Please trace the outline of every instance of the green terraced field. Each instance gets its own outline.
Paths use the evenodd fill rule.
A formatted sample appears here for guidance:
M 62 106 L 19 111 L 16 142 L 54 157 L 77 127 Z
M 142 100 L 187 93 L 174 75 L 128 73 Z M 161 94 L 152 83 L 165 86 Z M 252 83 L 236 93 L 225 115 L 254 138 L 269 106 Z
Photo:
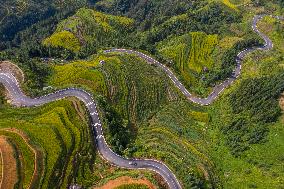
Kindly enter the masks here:
M 207 126 L 208 122 L 208 115 L 201 109 L 185 105 L 183 101 L 177 99 L 181 99 L 164 74 L 156 68 L 132 56 L 122 56 L 110 55 L 109 57 L 99 56 L 95 56 L 94 59 L 86 62 L 76 62 L 61 66 L 55 66 L 55 75 L 50 81 L 58 86 L 69 86 L 67 82 L 75 84 L 94 91 L 95 94 L 105 95 L 108 101 L 121 116 L 128 125 L 132 136 L 126 147 L 121 153 L 129 157 L 146 157 L 158 159 L 164 161 L 182 178 L 189 179 L 184 181 L 188 187 L 195 184 L 195 180 L 202 180 L 205 173 L 211 175 L 211 163 L 206 154 L 205 150 L 200 143 L 204 137 L 202 133 Z M 106 127 L 107 140 L 117 149 L 115 145 L 115 137 L 111 135 L 111 129 Z M 107 91 L 93 90 L 100 86 L 107 86 Z M 101 83 L 92 79 L 102 75 Z M 104 65 L 99 65 L 98 62 L 101 59 L 105 61 Z M 189 178 L 185 176 L 189 171 L 193 178 Z M 187 154 L 184 158 L 180 159 L 178 157 L 182 156 Z M 205 187 L 211 183 L 203 183 Z M 146 125 L 144 119 L 149 119 Z M 180 166 L 185 169 L 181 171 Z M 158 110 L 161 105 L 162 109 Z M 176 109 L 180 110 L 177 113 Z
M 103 126 L 105 137 L 112 150 L 122 156 L 132 158 L 152 158 L 165 162 L 185 188 L 215 188 L 234 189 L 245 188 L 281 189 L 284 183 L 283 166 L 283 136 L 283 111 L 278 107 L 280 95 L 283 91 L 284 45 L 284 31 L 283 22 L 267 17 L 258 23 L 258 28 L 273 40 L 274 48 L 270 51 L 257 51 L 245 57 L 241 75 L 233 85 L 224 91 L 216 101 L 207 108 L 189 102 L 175 86 L 162 70 L 132 55 L 113 54 L 103 54 L 102 50 L 113 48 L 124 48 L 137 50 L 154 57 L 172 70 L 191 93 L 205 97 L 210 93 L 212 88 L 231 73 L 235 63 L 236 46 L 251 40 L 260 38 L 251 30 L 251 21 L 254 15 L 264 13 L 284 16 L 283 4 L 279 1 L 226 0 L 174 1 L 167 0 L 161 1 L 102 0 L 97 3 L 93 1 L 42 1 L 40 5 L 35 1 L 17 1 L 15 8 L 11 8 L 16 1 L 9 2 L 5 0 L 0 14 L 3 18 L 0 28 L 0 60 L 11 60 L 25 70 L 26 80 L 21 86 L 29 94 L 35 96 L 68 87 L 76 87 L 84 89 L 94 95 Z M 62 188 L 75 184 L 88 188 L 101 186 L 114 179 L 124 176 L 129 176 L 136 179 L 145 178 L 159 189 L 165 188 L 166 184 L 153 172 L 121 169 L 110 165 L 101 158 L 97 152 L 89 125 L 87 113 L 81 102 L 73 98 L 57 101 L 40 107 L 30 108 L 14 108 L 6 102 L 4 88 L 0 89 L 0 135 L 8 138 L 13 148 L 17 162 L 17 188 Z M 147 188 L 146 185 L 123 185 L 117 188 Z M 42 89 L 49 86 L 47 91 Z

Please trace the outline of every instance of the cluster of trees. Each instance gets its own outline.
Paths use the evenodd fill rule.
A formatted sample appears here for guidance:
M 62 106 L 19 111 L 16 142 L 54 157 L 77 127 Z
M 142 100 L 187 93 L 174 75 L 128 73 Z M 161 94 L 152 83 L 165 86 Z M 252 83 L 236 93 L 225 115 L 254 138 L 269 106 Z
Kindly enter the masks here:
M 237 61 L 236 63 L 237 54 L 243 50 L 246 49 L 254 47 L 261 46 L 263 43 L 262 39 L 261 39 L 257 37 L 251 37 L 251 36 L 246 39 L 241 41 L 239 41 L 226 51 L 222 57 L 221 63 L 221 68 L 216 68 L 209 72 L 205 74 L 206 80 L 205 78 L 204 82 L 206 86 L 214 85 L 216 82 L 221 81 L 231 76 L 234 68 L 236 67 Z
M 226 136 L 226 141 L 233 155 L 238 156 L 242 154 L 242 152 L 250 148 L 250 145 L 260 143 L 265 141 L 267 135 L 269 130 L 268 125 L 276 121 L 281 114 L 281 110 L 278 104 L 278 99 L 281 94 L 284 90 L 284 82 L 283 84 L 284 77 L 284 73 L 280 73 L 273 76 L 254 79 L 248 79 L 243 81 L 238 89 L 231 94 L 229 98 L 229 101 L 233 111 L 231 117 L 232 117 L 232 121 L 222 128 L 223 132 Z
M 57 1 L 50 1 L 46 0 L 42 1 L 35 0 L 31 1 L 26 1 L 23 6 L 17 1 L 11 0 L 13 1 L 4 1 L 1 7 L 6 7 L 6 9 L 9 9 L 9 14 L 5 17 L 0 26 L 0 49 L 2 50 L 11 46 L 16 46 L 20 45 L 21 41 L 22 31 L 29 30 L 29 28 L 34 28 L 33 24 L 40 25 L 44 27 L 40 30 L 43 31 L 43 28 L 49 30 L 61 19 L 73 13 L 77 9 L 88 4 L 86 0 L 81 1 L 77 0 Z M 27 39 L 31 41 L 31 36 L 36 33 L 39 33 L 34 30 L 30 31 Z M 50 20 L 49 24 L 45 25 L 40 24 L 40 22 L 45 22 Z
M 1 54 L 0 52 L 0 61 L 7 60 L 11 60 L 12 62 L 16 62 L 21 68 L 24 72 L 27 77 L 25 78 L 29 79 L 25 82 L 27 89 L 32 96 L 36 96 L 40 94 L 42 94 L 42 88 L 46 85 L 48 77 L 51 75 L 52 71 L 49 65 L 44 63 L 38 58 L 31 58 L 29 55 L 29 50 L 23 50 L 15 49 L 14 48 L 2 52 Z
M 281 7 L 284 7 L 284 0 L 277 0 L 278 4 L 280 4 Z
M 104 116 L 107 122 L 108 128 L 111 138 L 109 141 L 114 151 L 115 152 L 121 155 L 122 155 L 124 150 L 128 147 L 128 145 L 131 141 L 132 137 L 131 132 L 131 124 L 126 120 L 112 107 L 111 103 L 106 100 L 103 96 L 99 96 L 97 99 L 99 104 L 102 109 L 104 113 Z
M 228 24 L 241 21 L 241 14 L 231 10 L 220 2 L 197 1 L 179 0 L 174 2 L 169 0 L 163 1 L 150 1 L 138 0 L 134 1 L 124 0 L 119 0 L 112 3 L 106 1 L 102 1 L 96 4 L 96 9 L 112 14 L 118 14 L 127 16 L 135 19 L 135 30 L 127 36 L 126 40 L 122 39 L 119 41 L 126 41 L 120 45 L 147 50 L 152 53 L 156 53 L 155 44 L 156 43 L 163 40 L 170 36 L 181 35 L 194 31 L 203 31 L 212 34 L 218 34 L 228 30 Z

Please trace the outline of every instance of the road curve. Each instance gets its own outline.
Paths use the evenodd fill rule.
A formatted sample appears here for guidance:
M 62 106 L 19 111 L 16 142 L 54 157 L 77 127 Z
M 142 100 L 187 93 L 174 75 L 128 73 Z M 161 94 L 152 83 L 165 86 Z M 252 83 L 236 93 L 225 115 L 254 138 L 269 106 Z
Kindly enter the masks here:
M 148 63 L 156 65 L 164 71 L 172 81 L 177 88 L 183 93 L 185 97 L 194 103 L 196 103 L 202 105 L 209 105 L 228 87 L 240 76 L 242 67 L 242 59 L 250 53 L 257 50 L 270 50 L 273 48 L 273 44 L 271 40 L 264 34 L 259 31 L 257 27 L 257 23 L 265 16 L 268 16 L 266 15 L 255 15 L 252 22 L 252 27 L 253 31 L 257 33 L 265 42 L 264 46 L 259 47 L 255 47 L 246 49 L 238 53 L 235 60 L 236 60 L 236 68 L 234 69 L 232 74 L 230 78 L 228 78 L 220 84 L 215 86 L 209 96 L 205 98 L 200 98 L 195 96 L 189 92 L 186 88 L 178 79 L 168 67 L 151 57 L 147 55 L 137 51 L 126 49 L 113 49 L 102 51 L 105 53 L 109 53 L 116 52 L 120 53 L 133 54 L 147 61 Z M 269 15 L 272 17 L 280 20 L 284 20 L 284 17 L 279 16 L 275 16 Z
M 34 99 L 26 96 L 21 90 L 17 80 L 11 73 L 3 72 L 0 71 L 0 81 L 9 93 L 10 96 L 13 101 L 23 106 L 29 107 L 40 106 L 50 102 L 66 98 L 67 97 L 76 97 L 84 103 L 90 115 L 91 125 L 97 147 L 101 156 L 110 163 L 119 167 L 131 169 L 145 169 L 153 171 L 161 175 L 171 189 L 180 189 L 182 188 L 178 180 L 169 168 L 161 162 L 149 159 L 126 159 L 116 154 L 110 149 L 105 140 L 102 129 L 102 125 L 97 110 L 96 104 L 91 94 L 83 90 L 76 88 L 69 88 L 57 91 L 53 93 L 40 97 Z M 257 50 L 270 50 L 273 46 L 272 41 L 258 30 L 256 25 L 258 21 L 266 15 L 259 15 L 254 17 L 252 25 L 253 30 L 261 36 L 265 41 L 265 45 L 261 47 L 255 48 L 247 49 L 239 53 L 236 58 L 237 65 L 231 78 L 229 78 L 221 84 L 215 87 L 210 95 L 206 98 L 198 98 L 189 93 L 182 83 L 177 78 L 170 69 L 154 59 L 142 53 L 136 51 L 123 49 L 113 49 L 104 51 L 105 53 L 118 52 L 138 55 L 140 57 L 144 59 L 148 62 L 156 65 L 163 69 L 173 82 L 188 99 L 201 105 L 208 105 L 226 88 L 240 76 L 242 59 L 250 52 Z M 284 17 L 274 17 L 278 19 L 284 20 Z
M 169 168 L 163 163 L 155 160 L 147 159 L 127 159 L 120 156 L 115 153 L 110 149 L 105 140 L 102 129 L 102 125 L 97 110 L 96 104 L 91 94 L 83 90 L 75 88 L 69 88 L 57 91 L 53 93 L 37 98 L 31 99 L 33 98 L 28 97 L 22 92 L 17 80 L 11 73 L 6 73 L 0 72 L 0 83 L 2 83 L 8 92 L 11 98 L 14 102 L 23 106 L 29 107 L 40 106 L 50 102 L 66 98 L 67 97 L 75 97 L 82 101 L 85 105 L 90 115 L 91 125 L 97 147 L 100 154 L 105 160 L 116 166 L 124 168 L 133 169 L 145 169 L 153 171 L 161 175 L 171 189 L 180 189 L 182 188 L 179 182 L 175 176 Z

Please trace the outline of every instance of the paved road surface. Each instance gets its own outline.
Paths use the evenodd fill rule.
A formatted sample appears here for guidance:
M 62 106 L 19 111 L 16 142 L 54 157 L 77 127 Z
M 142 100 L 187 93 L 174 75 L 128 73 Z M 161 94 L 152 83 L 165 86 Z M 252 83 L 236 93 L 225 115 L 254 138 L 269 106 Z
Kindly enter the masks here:
M 97 147 L 100 154 L 107 161 L 119 167 L 133 169 L 145 169 L 154 171 L 161 175 L 171 189 L 180 189 L 182 188 L 178 180 L 169 168 L 161 162 L 155 160 L 143 159 L 126 159 L 116 154 L 110 149 L 105 140 L 102 129 L 102 125 L 97 110 L 96 104 L 91 94 L 83 90 L 75 88 L 68 88 L 34 99 L 28 97 L 22 92 L 17 80 L 11 73 L 4 73 L 0 71 L 0 81 L 5 87 L 9 93 L 13 101 L 23 106 L 31 107 L 38 106 L 68 97 L 75 97 L 82 101 L 89 111 L 91 122 L 91 127 L 93 131 Z M 270 50 L 273 46 L 271 40 L 257 29 L 256 24 L 264 15 L 259 16 L 255 16 L 252 25 L 254 31 L 256 32 L 265 40 L 266 44 L 262 47 L 251 49 L 247 49 L 239 53 L 236 59 L 237 65 L 234 76 L 228 79 L 218 86 L 215 87 L 212 93 L 205 99 L 198 98 L 191 95 L 170 69 L 152 58 L 142 53 L 135 51 L 123 49 L 113 49 L 104 52 L 120 52 L 132 54 L 135 54 L 151 63 L 155 64 L 164 70 L 170 78 L 186 97 L 192 101 L 204 105 L 209 105 L 218 95 L 221 92 L 233 82 L 241 73 L 241 59 L 248 54 L 248 53 L 257 49 L 264 50 Z M 282 17 L 278 19 L 283 19 Z
M 101 122 L 97 110 L 96 104 L 91 94 L 87 92 L 80 89 L 73 88 L 69 88 L 58 91 L 45 96 L 33 99 L 26 96 L 21 90 L 19 86 L 18 82 L 12 74 L 8 73 L 0 73 L 0 82 L 5 86 L 14 102 L 23 106 L 29 107 L 38 106 L 68 97 L 76 97 L 84 103 L 90 113 L 91 125 L 94 135 L 98 150 L 100 154 L 104 159 L 113 164 L 119 167 L 134 169 L 146 169 L 154 171 L 161 175 L 165 181 L 166 181 L 170 188 L 177 189 L 182 189 L 177 179 L 170 169 L 166 165 L 161 162 L 155 160 L 141 159 L 127 159 L 120 156 L 114 153 L 109 147 L 106 142 L 103 134 Z
M 120 53 L 133 54 L 145 60 L 150 64 L 154 64 L 162 69 L 169 77 L 177 88 L 191 101 L 195 103 L 197 103 L 201 105 L 209 105 L 219 96 L 222 91 L 228 87 L 240 76 L 242 67 L 242 59 L 250 53 L 257 50 L 270 50 L 273 48 L 273 44 L 271 40 L 264 34 L 259 31 L 257 27 L 257 22 L 267 15 L 256 15 L 253 19 L 252 23 L 252 27 L 253 31 L 257 33 L 265 42 L 264 46 L 246 49 L 237 54 L 236 61 L 236 68 L 234 69 L 232 74 L 230 78 L 228 78 L 220 84 L 214 87 L 211 94 L 208 97 L 204 98 L 200 98 L 195 96 L 188 91 L 185 87 L 177 78 L 170 69 L 158 61 L 154 59 L 147 55 L 137 51 L 126 49 L 115 49 L 105 50 L 104 53 L 109 53 L 116 52 Z M 270 15 L 270 16 L 280 20 L 284 20 L 284 17 Z

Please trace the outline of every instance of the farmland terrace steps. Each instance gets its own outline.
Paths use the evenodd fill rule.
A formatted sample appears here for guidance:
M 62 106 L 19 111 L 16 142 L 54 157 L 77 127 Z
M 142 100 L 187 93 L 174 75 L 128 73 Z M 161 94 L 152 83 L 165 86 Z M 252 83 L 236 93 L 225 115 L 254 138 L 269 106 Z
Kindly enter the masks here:
M 22 91 L 16 78 L 11 73 L 0 71 L 0 83 L 2 83 L 8 92 L 13 102 L 23 106 L 29 107 L 40 106 L 50 102 L 63 99 L 67 97 L 76 97 L 84 103 L 90 115 L 91 126 L 99 153 L 105 160 L 116 166 L 131 169 L 145 169 L 153 171 L 161 175 L 171 189 L 180 189 L 182 188 L 178 180 L 170 169 L 163 163 L 156 160 L 146 159 L 130 159 L 124 158 L 114 153 L 109 147 L 105 140 L 102 129 L 102 125 L 97 110 L 96 104 L 91 94 L 81 89 L 75 88 L 68 88 L 40 97 L 32 99 L 32 98 L 26 96 Z M 188 99 L 201 105 L 208 105 L 213 102 L 214 99 L 240 75 L 241 71 L 241 59 L 249 53 L 255 50 L 270 50 L 273 46 L 273 45 L 270 39 L 259 31 L 256 26 L 257 22 L 266 15 L 259 15 L 254 17 L 252 25 L 253 30 L 261 36 L 265 41 L 265 45 L 257 48 L 247 49 L 239 53 L 236 59 L 237 63 L 233 76 L 214 88 L 213 92 L 205 99 L 198 98 L 189 93 L 182 83 L 177 78 L 170 69 L 152 58 L 142 53 L 136 51 L 123 49 L 113 49 L 105 51 L 105 53 L 114 52 L 118 52 L 138 55 L 140 57 L 150 63 L 154 63 L 164 70 L 174 83 Z M 278 19 L 283 19 L 283 17 L 274 17 Z
M 163 70 L 168 76 L 172 81 L 176 87 L 180 90 L 187 99 L 193 102 L 203 106 L 205 105 L 209 105 L 227 88 L 241 75 L 242 63 L 243 58 L 253 51 L 260 50 L 265 50 L 265 51 L 273 49 L 273 44 L 271 40 L 264 34 L 259 31 L 257 27 L 257 23 L 266 15 L 255 15 L 252 22 L 252 27 L 253 31 L 257 33 L 265 42 L 264 46 L 258 47 L 248 48 L 238 53 L 235 59 L 237 64 L 230 77 L 228 78 L 220 84 L 215 86 L 213 90 L 209 96 L 205 98 L 200 98 L 195 96 L 189 92 L 186 88 L 178 79 L 168 67 L 151 57 L 143 53 L 134 50 L 126 49 L 113 49 L 102 51 L 105 53 L 123 53 L 135 55 L 143 59 L 150 64 L 154 64 Z M 272 17 L 280 20 L 284 20 L 284 17 L 269 15 Z
M 53 93 L 40 97 L 32 99 L 28 97 L 22 92 L 18 82 L 16 78 L 10 73 L 0 73 L 0 81 L 5 87 L 14 103 L 18 104 L 22 106 L 29 107 L 40 106 L 50 102 L 63 99 L 69 97 L 75 97 L 82 101 L 85 105 L 90 115 L 91 125 L 92 130 L 94 134 L 96 144 L 99 152 L 102 157 L 107 161 L 116 166 L 124 168 L 133 169 L 144 169 L 151 170 L 157 173 L 162 176 L 165 181 L 166 181 L 170 188 L 180 189 L 182 188 L 180 184 L 175 176 L 169 168 L 164 164 L 156 160 L 146 159 L 127 159 L 120 156 L 116 154 L 110 149 L 105 140 L 102 129 L 102 125 L 97 110 L 96 104 L 91 94 L 83 90 L 75 88 L 69 88 L 57 91 Z

